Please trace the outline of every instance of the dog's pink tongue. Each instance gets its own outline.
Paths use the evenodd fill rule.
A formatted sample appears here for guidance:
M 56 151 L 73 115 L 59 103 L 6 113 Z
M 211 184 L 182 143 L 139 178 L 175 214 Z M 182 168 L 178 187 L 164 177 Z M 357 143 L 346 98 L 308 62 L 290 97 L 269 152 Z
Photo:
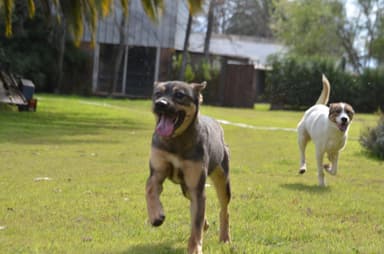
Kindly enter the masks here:
M 174 128 L 173 119 L 169 117 L 162 115 L 156 128 L 156 132 L 161 136 L 168 137 L 172 135 Z

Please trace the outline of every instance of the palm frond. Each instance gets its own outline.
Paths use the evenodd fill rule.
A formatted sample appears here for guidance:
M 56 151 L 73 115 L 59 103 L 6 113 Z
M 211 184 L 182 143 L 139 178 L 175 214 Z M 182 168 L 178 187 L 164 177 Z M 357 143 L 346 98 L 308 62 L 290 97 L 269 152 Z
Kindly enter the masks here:
M 164 7 L 164 1 L 162 0 L 141 0 L 141 1 L 144 11 L 146 14 L 152 21 L 157 22 L 158 22 L 160 17 L 162 14 Z
M 12 0 L 3 0 L 5 15 L 6 24 L 5 25 L 5 33 L 6 37 L 10 37 L 12 34 L 12 14 L 14 6 L 14 1 Z
M 31 19 L 35 14 L 35 5 L 34 0 L 28 0 L 28 4 L 29 16 Z
M 123 8 L 123 12 L 124 16 L 128 16 L 129 10 L 129 6 L 130 0 L 119 0 L 121 1 L 121 5 Z
M 204 0 L 188 0 L 189 12 L 190 10 L 191 15 L 193 15 L 201 11 L 202 9 L 203 4 Z
M 102 0 L 101 3 L 101 11 L 102 17 L 106 17 L 107 16 L 111 13 L 113 6 L 114 1 L 112 0 Z

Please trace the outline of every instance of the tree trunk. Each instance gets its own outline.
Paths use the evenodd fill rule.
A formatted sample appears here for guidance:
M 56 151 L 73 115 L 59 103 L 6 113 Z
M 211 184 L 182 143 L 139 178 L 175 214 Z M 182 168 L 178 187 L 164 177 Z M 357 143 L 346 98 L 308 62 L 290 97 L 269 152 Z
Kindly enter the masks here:
M 209 60 L 209 53 L 210 43 L 212 32 L 213 23 L 214 17 L 213 12 L 214 8 L 215 0 L 211 0 L 209 4 L 208 15 L 207 31 L 206 32 L 204 44 L 204 56 L 207 61 Z
M 184 80 L 186 67 L 187 61 L 188 50 L 189 44 L 189 39 L 191 31 L 192 21 L 192 16 L 193 15 L 189 14 L 187 26 L 184 43 L 182 58 L 182 62 L 179 75 L 179 80 Z
M 55 93 L 59 93 L 63 92 L 63 72 L 65 48 L 66 40 L 66 24 L 64 20 L 63 20 L 61 24 L 59 24 L 58 46 L 58 55 L 57 74 L 56 87 L 54 90 Z
M 120 42 L 115 50 L 116 50 L 114 66 L 113 71 L 113 78 L 110 86 L 109 87 L 109 95 L 111 95 L 116 91 L 118 84 L 120 76 L 119 77 L 120 67 L 121 67 L 124 54 L 126 45 L 125 46 L 126 39 L 126 35 L 127 35 L 125 27 L 126 27 L 128 20 L 127 16 L 122 16 L 122 18 L 120 22 L 119 30 L 120 36 Z

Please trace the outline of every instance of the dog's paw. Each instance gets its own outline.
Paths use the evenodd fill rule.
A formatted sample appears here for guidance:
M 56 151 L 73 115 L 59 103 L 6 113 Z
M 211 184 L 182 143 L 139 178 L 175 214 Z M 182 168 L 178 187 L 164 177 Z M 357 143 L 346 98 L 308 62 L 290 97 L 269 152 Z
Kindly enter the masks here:
M 231 242 L 230 237 L 228 232 L 227 232 L 224 234 L 220 235 L 220 239 L 219 239 L 221 243 L 229 243 Z
M 203 228 L 204 232 L 208 230 L 210 225 L 209 224 L 207 220 L 205 220 L 204 227 Z
M 336 175 L 337 172 L 333 169 L 331 165 L 327 164 L 326 164 L 323 166 L 325 171 L 331 175 Z
M 160 214 L 158 218 L 156 218 L 153 220 L 151 220 L 152 227 L 153 226 L 157 227 L 161 225 L 162 225 L 165 219 L 165 215 L 161 214 Z
M 299 174 L 303 174 L 308 170 L 305 168 L 300 168 L 299 170 Z

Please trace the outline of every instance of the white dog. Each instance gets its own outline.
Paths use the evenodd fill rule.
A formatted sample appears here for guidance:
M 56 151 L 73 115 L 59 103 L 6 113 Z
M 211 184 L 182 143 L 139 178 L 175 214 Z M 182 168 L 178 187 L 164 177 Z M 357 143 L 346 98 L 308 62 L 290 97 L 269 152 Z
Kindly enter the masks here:
M 299 173 L 301 174 L 305 173 L 307 169 L 306 166 L 305 151 L 308 141 L 312 139 L 315 145 L 318 173 L 319 186 L 325 186 L 324 170 L 333 175 L 337 174 L 339 152 L 344 148 L 347 140 L 348 130 L 354 114 L 354 110 L 349 104 L 343 103 L 332 103 L 329 108 L 325 105 L 328 103 L 330 91 L 330 84 L 324 74 L 322 80 L 323 86 L 321 94 L 315 105 L 308 109 L 299 123 L 297 128 L 298 134 L 298 141 L 300 152 L 300 166 Z M 323 165 L 323 157 L 326 152 L 331 165 L 327 164 Z

